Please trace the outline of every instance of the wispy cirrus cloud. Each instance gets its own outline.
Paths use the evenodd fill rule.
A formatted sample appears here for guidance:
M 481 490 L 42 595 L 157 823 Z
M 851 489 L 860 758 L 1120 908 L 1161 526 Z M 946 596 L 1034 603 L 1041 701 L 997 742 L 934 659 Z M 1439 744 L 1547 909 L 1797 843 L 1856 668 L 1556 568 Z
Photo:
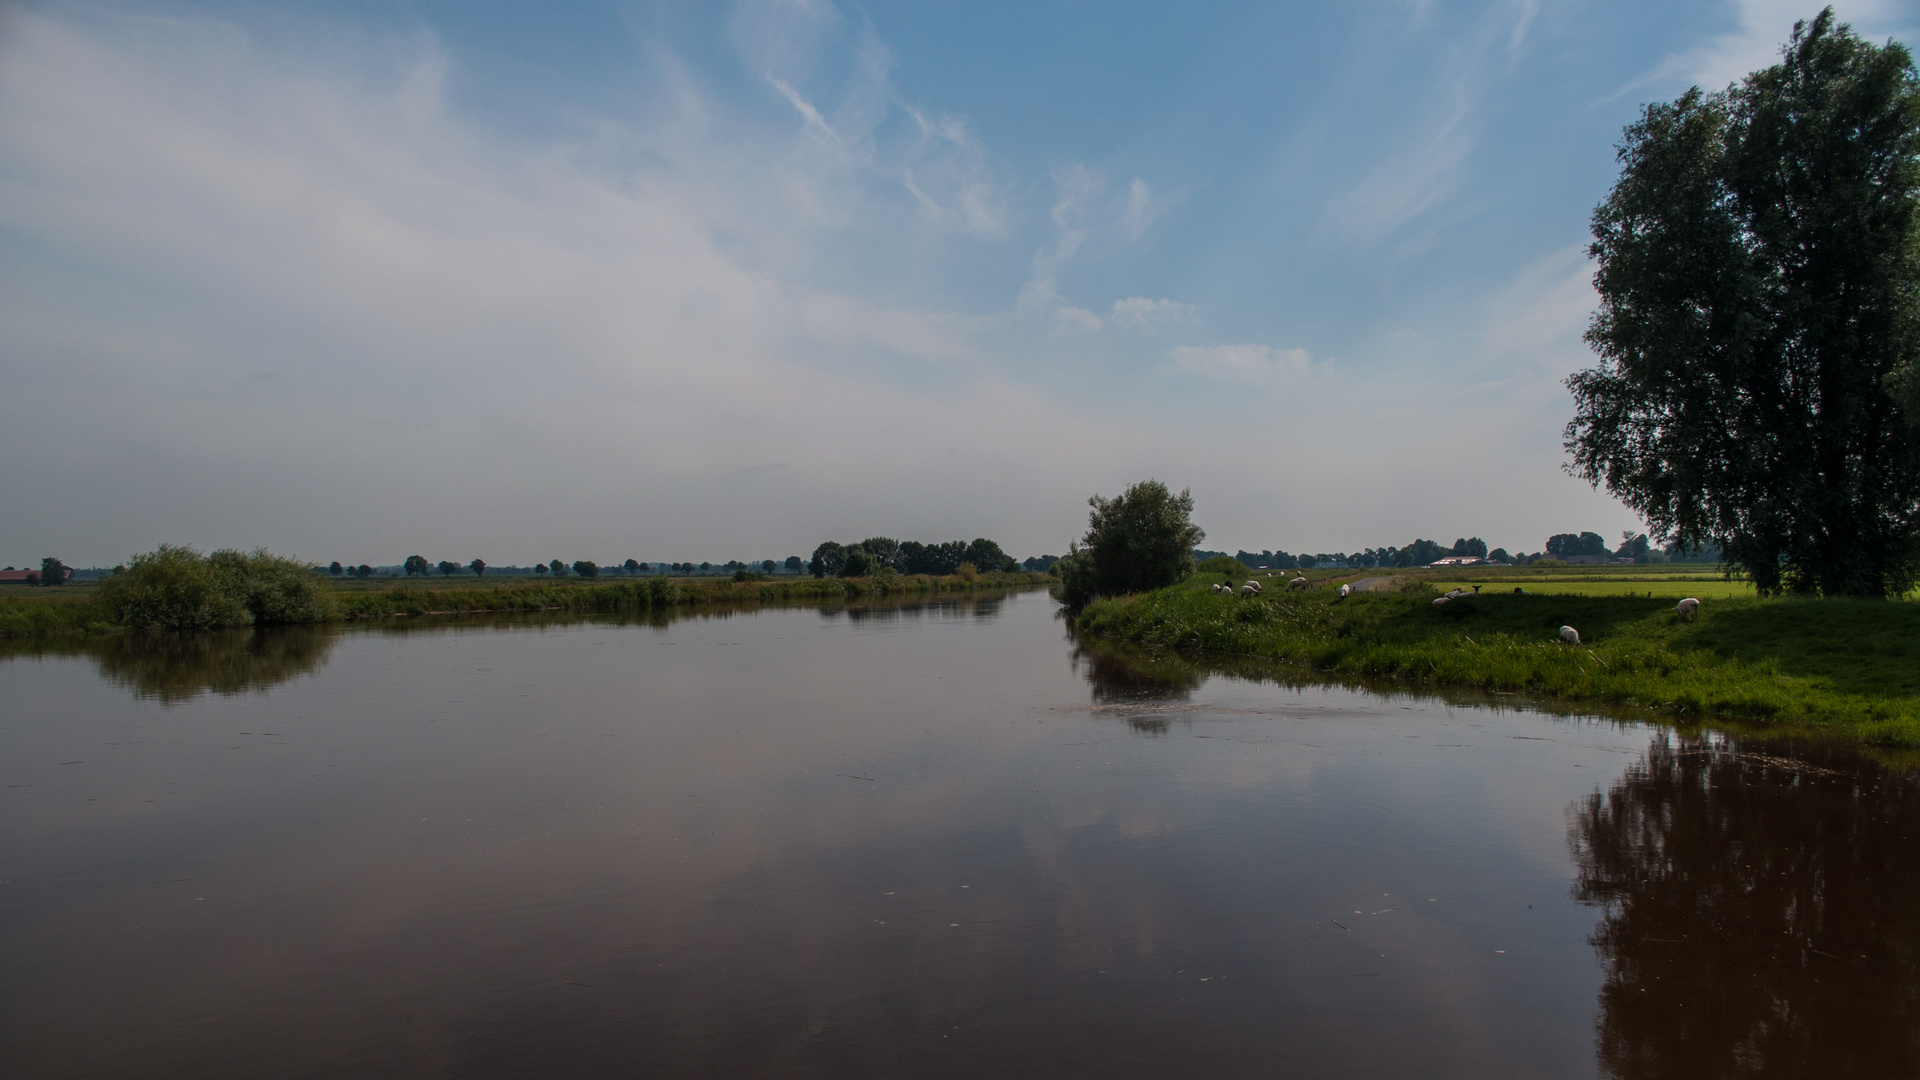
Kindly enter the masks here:
M 1523 53 L 1528 31 L 1539 12 L 1536 0 L 1492 0 L 1464 36 L 1444 45 L 1438 71 L 1411 122 L 1392 135 L 1372 167 L 1325 204 L 1319 227 L 1367 243 L 1379 242 L 1439 209 L 1457 196 L 1467 176 L 1469 163 L 1484 134 L 1484 101 L 1498 80 L 1510 72 Z
M 1749 73 L 1776 64 L 1796 22 L 1809 20 L 1819 11 L 1819 5 L 1786 0 L 1732 0 L 1728 4 L 1736 26 L 1668 58 L 1653 70 L 1624 86 L 1621 92 L 1678 81 L 1715 91 L 1744 78 Z M 1904 30 L 1911 32 L 1920 22 L 1913 7 L 1884 0 L 1857 0 L 1836 6 L 1839 17 L 1870 39 Z

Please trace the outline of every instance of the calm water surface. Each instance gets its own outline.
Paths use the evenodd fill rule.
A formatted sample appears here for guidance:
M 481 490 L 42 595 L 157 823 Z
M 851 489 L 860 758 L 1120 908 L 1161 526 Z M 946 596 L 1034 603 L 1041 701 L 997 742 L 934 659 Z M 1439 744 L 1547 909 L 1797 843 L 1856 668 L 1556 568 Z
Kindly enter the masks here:
M 665 623 L 498 624 L 121 641 L 0 661 L 0 1071 L 8 1077 L 505 1076 L 1914 1076 L 1920 1070 L 1920 787 L 1911 773 L 1858 753 L 1679 736 L 1632 724 L 1154 668 L 1076 650 L 1043 593 L 878 610 L 775 609 Z

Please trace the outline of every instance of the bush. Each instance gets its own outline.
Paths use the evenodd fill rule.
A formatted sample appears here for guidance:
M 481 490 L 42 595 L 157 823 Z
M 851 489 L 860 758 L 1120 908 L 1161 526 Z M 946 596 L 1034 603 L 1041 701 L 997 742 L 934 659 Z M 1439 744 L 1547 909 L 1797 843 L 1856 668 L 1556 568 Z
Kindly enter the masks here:
M 648 581 L 646 588 L 650 606 L 657 607 L 671 606 L 677 601 L 679 589 L 675 584 L 664 577 L 654 577 Z
M 1221 555 L 1209 558 L 1195 567 L 1195 572 L 1202 574 L 1222 574 L 1237 580 L 1251 574 L 1251 569 L 1234 557 Z
M 100 600 L 115 623 L 133 629 L 201 629 L 265 623 L 312 623 L 332 618 L 337 613 L 331 591 L 300 562 L 273 555 L 263 549 L 251 553 L 223 550 L 204 557 L 190 547 L 163 545 L 154 551 L 133 558 L 129 567 L 118 568 L 101 582 Z

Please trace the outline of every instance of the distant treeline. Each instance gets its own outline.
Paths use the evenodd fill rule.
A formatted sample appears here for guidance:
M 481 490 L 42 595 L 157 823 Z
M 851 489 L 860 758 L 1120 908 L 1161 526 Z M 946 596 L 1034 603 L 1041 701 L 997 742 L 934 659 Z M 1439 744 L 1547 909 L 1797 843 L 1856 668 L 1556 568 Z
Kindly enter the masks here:
M 1546 559 L 1593 558 L 1630 560 L 1637 563 L 1719 563 L 1720 551 L 1712 545 L 1697 551 L 1683 551 L 1671 545 L 1664 549 L 1653 547 L 1644 533 L 1624 534 L 1618 549 L 1609 549 L 1604 538 L 1592 532 L 1554 534 L 1541 552 L 1512 554 L 1503 548 L 1490 549 L 1480 537 L 1458 538 L 1451 545 L 1420 538 L 1403 547 L 1367 548 L 1357 552 L 1294 554 L 1282 550 L 1225 552 L 1195 549 L 1196 561 L 1223 556 L 1234 558 L 1250 567 L 1276 569 L 1351 568 L 1403 568 L 1427 565 L 1448 556 L 1484 558 L 1501 563 L 1530 564 Z
M 337 590 L 303 563 L 262 552 L 217 551 L 205 556 L 190 548 L 163 546 L 110 573 L 97 591 L 75 596 L 56 594 L 41 599 L 0 597 L 0 638 L 165 630 L 211 630 L 258 625 L 297 625 L 405 615 L 547 611 L 598 613 L 660 611 L 681 605 L 814 600 L 1036 586 L 1048 580 L 1040 575 L 993 571 L 936 576 L 897 573 L 829 580 L 792 576 L 769 580 L 754 572 L 677 581 L 660 575 L 608 581 L 520 581 L 492 586 L 440 587 L 398 583 L 384 590 Z
M 886 537 L 873 537 L 856 543 L 824 542 L 816 548 L 806 568 L 816 577 L 863 577 L 887 571 L 912 575 L 945 576 L 963 572 L 963 566 L 981 573 L 1008 573 L 1022 570 L 1022 563 L 1006 554 L 995 541 L 978 537 L 970 543 L 961 541 L 928 544 L 916 541 L 899 541 Z

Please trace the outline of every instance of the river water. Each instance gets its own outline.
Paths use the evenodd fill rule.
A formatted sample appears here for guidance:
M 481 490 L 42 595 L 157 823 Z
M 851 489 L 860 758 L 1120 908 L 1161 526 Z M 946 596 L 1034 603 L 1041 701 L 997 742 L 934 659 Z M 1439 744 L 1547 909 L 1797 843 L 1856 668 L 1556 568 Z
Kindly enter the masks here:
M 110 641 L 0 660 L 0 1066 L 7 1077 L 985 1076 L 1714 1077 L 1920 1075 L 1920 782 L 1898 762 L 1855 752 L 1678 734 L 1632 722 L 1190 670 L 1076 647 L 1044 593 L 865 609 L 779 608 L 649 622 L 493 622 Z

